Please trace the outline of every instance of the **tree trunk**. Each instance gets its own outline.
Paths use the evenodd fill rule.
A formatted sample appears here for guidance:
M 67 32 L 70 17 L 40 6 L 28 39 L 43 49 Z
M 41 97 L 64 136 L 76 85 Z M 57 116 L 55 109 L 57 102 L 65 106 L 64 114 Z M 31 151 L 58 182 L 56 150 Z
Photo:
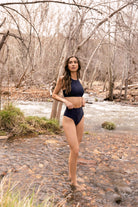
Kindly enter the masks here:
M 122 91 L 125 77 L 125 64 L 124 67 L 122 74 L 122 79 L 121 83 L 120 92 L 119 98 L 121 101 Z
M 1 67 L 0 74 L 0 112 L 2 107 L 2 105 L 1 107 L 2 103 L 2 69 Z M 0 52 L 2 48 L 3 47 L 6 40 L 9 34 L 9 31 L 7 31 L 7 33 L 3 35 L 3 36 L 0 42 Z M 2 66 L 3 68 L 3 63 Z M 2 56 L 2 55 L 1 54 L 1 56 Z
M 60 122 L 60 117 L 63 103 L 61 102 L 57 104 L 59 105 L 58 106 L 56 115 L 56 119 Z
M 114 83 L 111 79 L 109 82 L 109 93 L 108 97 L 109 101 L 113 101 L 113 95 Z
M 57 111 L 58 101 L 54 100 L 52 105 L 52 109 L 50 119 L 52 119 L 56 118 Z
M 9 31 L 7 31 L 7 33 L 3 35 L 3 36 L 0 42 L 0 50 L 1 50 L 9 34 Z
M 91 55 L 85 69 L 83 74 L 82 81 L 83 82 L 84 82 L 86 74 L 86 73 L 93 58 L 95 54 L 101 45 L 104 39 L 105 35 L 104 36 L 95 49 Z
M 17 83 L 16 88 L 19 88 L 21 86 L 22 82 L 23 81 L 26 74 L 29 68 L 28 66 L 27 66 L 24 72 L 20 78 L 19 82 Z
M 70 40 L 66 39 L 64 44 L 60 60 L 59 59 L 58 72 L 59 70 L 57 80 L 63 73 L 64 67 L 64 63 L 66 59 L 68 51 L 69 41 Z M 51 118 L 50 116 L 51 119 L 54 118 L 58 119 L 59 122 L 60 119 L 60 115 L 62 107 L 62 103 L 59 102 L 55 100 L 53 102 L 51 114 Z M 61 104 L 60 105 L 60 106 L 57 105 Z M 60 109 L 59 111 L 57 110 Z
M 127 40 L 128 44 L 127 59 L 127 67 L 126 71 L 125 86 L 125 91 L 124 98 L 126 101 L 127 97 L 128 84 L 129 76 L 129 72 L 132 65 L 131 63 L 132 63 L 131 48 L 131 35 L 132 33 L 131 28 L 130 28 L 128 36 L 128 42 Z M 131 25 L 132 21 L 133 8 L 132 6 L 130 13 L 131 11 L 131 17 L 130 22 L 131 20 L 130 25 L 133 26 Z
M 108 79 L 109 83 L 109 92 L 108 97 L 109 101 L 113 101 L 113 93 L 114 85 L 113 74 L 113 70 L 111 64 L 111 44 L 110 29 L 111 31 L 110 26 L 110 19 L 108 19 L 108 41 L 109 39 L 108 46 L 108 73 L 109 81 Z M 109 2 L 109 17 L 110 15 L 110 0 Z
M 1 107 L 2 103 L 2 68 L 0 66 L 0 112 L 2 107 L 2 105 Z
M 91 76 L 90 88 L 92 88 L 92 83 L 93 85 L 95 75 L 97 71 L 97 70 L 99 67 L 101 63 L 102 62 L 97 61 L 97 64 L 96 62 L 95 67 L 93 72 Z
M 128 79 L 126 77 L 125 82 L 125 88 L 124 99 L 126 100 L 127 99 L 127 95 L 128 85 Z

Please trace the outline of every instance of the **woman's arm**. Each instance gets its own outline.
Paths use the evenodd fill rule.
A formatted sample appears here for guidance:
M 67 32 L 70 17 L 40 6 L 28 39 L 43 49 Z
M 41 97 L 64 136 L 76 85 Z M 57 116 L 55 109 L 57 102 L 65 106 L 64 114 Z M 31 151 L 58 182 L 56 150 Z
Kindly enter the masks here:
M 83 96 L 82 99 L 82 107 L 85 107 L 85 100 Z M 79 78 L 80 83 L 83 85 L 81 80 Z
M 85 107 L 85 100 L 83 96 L 82 99 L 82 107 Z
M 63 76 L 61 76 L 57 82 L 56 86 L 52 94 L 52 98 L 58 101 L 62 102 L 70 109 L 74 108 L 73 107 L 73 104 L 64 98 L 62 98 L 62 97 L 58 95 L 63 86 Z
M 56 100 L 64 103 L 65 99 L 61 97 L 58 95 L 60 91 L 62 88 L 63 83 L 62 82 L 63 77 L 60 77 L 57 82 L 54 90 L 52 94 L 52 98 Z

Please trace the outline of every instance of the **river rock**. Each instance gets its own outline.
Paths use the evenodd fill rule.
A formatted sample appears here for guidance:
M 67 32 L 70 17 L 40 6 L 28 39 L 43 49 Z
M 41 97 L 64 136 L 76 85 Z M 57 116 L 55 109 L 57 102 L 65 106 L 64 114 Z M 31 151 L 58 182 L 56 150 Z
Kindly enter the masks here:
M 0 136 L 0 140 L 7 140 L 8 138 L 8 136 Z
M 130 187 L 126 186 L 121 186 L 117 187 L 119 192 L 130 194 L 132 193 L 132 189 Z
M 120 195 L 116 193 L 115 192 L 112 196 L 114 202 L 118 204 L 120 204 L 122 202 L 122 198 L 121 195 Z

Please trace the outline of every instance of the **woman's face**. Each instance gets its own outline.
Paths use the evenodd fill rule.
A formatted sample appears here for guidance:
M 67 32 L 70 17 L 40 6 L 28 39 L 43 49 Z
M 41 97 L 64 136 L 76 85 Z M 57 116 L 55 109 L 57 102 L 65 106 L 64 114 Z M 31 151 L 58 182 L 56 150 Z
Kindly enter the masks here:
M 68 62 L 68 68 L 70 71 L 71 72 L 76 72 L 78 69 L 78 61 L 75 57 L 71 57 Z

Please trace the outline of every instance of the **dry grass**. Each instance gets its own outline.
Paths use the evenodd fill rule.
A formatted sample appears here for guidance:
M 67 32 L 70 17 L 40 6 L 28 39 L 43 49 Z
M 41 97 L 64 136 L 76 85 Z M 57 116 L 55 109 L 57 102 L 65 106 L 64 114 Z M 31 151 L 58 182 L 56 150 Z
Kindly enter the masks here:
M 0 206 L 3 207 L 54 207 L 53 200 L 51 197 L 47 196 L 46 197 L 44 201 L 40 203 L 38 203 L 37 198 L 39 189 L 35 194 L 34 192 L 30 195 L 28 191 L 26 193 L 24 197 L 21 196 L 20 192 L 19 192 L 16 190 L 15 189 L 17 185 L 18 184 L 14 184 L 11 186 L 10 182 L 7 177 L 5 177 L 1 180 L 0 187 Z

